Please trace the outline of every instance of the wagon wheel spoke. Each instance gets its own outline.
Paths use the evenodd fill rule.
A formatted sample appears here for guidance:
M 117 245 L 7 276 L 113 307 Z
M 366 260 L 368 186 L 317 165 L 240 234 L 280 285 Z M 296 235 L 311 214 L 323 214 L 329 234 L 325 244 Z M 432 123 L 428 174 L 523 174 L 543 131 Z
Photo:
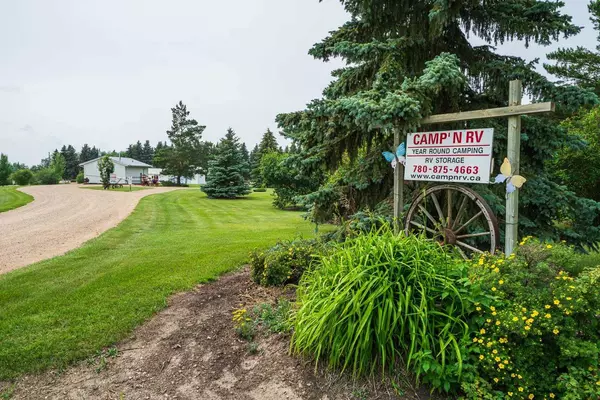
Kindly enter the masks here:
M 451 228 L 452 230 L 458 224 L 459 224 L 466 209 L 467 196 L 463 195 L 462 201 L 459 207 L 459 210 L 457 216 L 452 225 Z
M 461 255 L 463 258 L 463 259 L 467 260 L 469 259 L 466 254 L 459 246 L 455 246 L 455 247 Z
M 440 219 L 440 223 L 441 223 L 443 227 L 444 223 L 444 216 L 437 197 L 435 193 L 431 193 L 431 196 L 438 214 Z
M 426 209 L 422 204 L 419 204 L 419 209 L 426 215 L 429 220 L 433 223 L 434 227 L 438 225 L 438 223 L 433 217 Z M 426 226 L 426 222 L 425 219 L 423 222 L 424 222 Z
M 411 224 L 427 231 L 435 235 L 439 235 L 440 233 L 440 232 L 425 226 L 414 221 L 410 221 L 410 225 Z
M 461 231 L 475 220 L 484 213 L 482 212 L 484 211 L 479 211 L 477 214 L 470 219 L 458 229 L 453 232 L 456 234 Z
M 484 252 L 466 243 L 457 240 L 456 243 L 457 245 L 468 249 L 474 252 L 476 252 L 481 254 L 485 253 Z
M 452 225 L 452 190 L 448 189 L 447 190 L 447 223 L 446 225 L 449 229 Z
M 488 232 L 475 233 L 471 234 L 459 235 L 458 234 L 457 239 L 467 238 L 476 237 L 486 236 L 491 235 L 492 232 L 488 231 Z

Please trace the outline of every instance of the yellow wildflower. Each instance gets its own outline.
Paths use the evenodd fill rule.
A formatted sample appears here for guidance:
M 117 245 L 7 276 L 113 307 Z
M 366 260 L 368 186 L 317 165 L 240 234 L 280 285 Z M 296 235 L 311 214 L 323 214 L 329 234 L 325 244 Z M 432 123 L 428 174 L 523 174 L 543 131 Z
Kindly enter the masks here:
M 481 333 L 482 335 L 486 333 L 486 331 L 483 327 L 480 331 L 480 335 Z
M 477 337 L 473 338 L 473 343 L 475 343 L 479 340 L 476 338 Z
M 570 297 L 566 297 L 566 301 L 567 299 L 569 301 L 573 299 Z
M 501 361 L 500 357 L 496 357 L 493 359 L 497 362 L 500 362 Z
M 498 352 L 495 348 L 492 352 L 493 354 L 497 354 Z
M 497 290 L 496 287 L 491 287 L 493 288 L 490 290 L 495 291 Z
M 521 375 L 517 375 L 518 379 L 522 379 L 522 376 Z
M 535 396 L 533 394 L 529 394 L 528 398 L 531 400 L 534 399 Z
M 549 244 L 545 247 L 548 249 L 552 249 L 553 246 Z
M 513 396 L 513 392 L 509 392 L 507 393 L 511 398 Z
M 525 312 L 523 313 L 527 312 L 527 308 L 524 308 L 523 306 L 522 311 L 523 312 Z
M 555 394 L 554 393 L 550 393 L 549 396 L 551 398 L 555 398 Z
M 553 331 L 554 334 L 557 335 L 558 335 L 560 331 L 559 330 L 555 328 Z
M 496 310 L 494 306 L 490 306 L 490 310 L 493 311 L 495 311 Z
M 496 314 L 498 313 L 494 311 L 492 314 L 494 316 L 498 315 Z
M 494 378 L 494 382 L 497 383 L 499 382 L 499 379 L 498 378 Z
M 513 378 L 517 376 L 513 373 L 511 373 L 511 377 Z
M 479 358 L 481 360 L 483 360 L 485 358 L 484 355 L 480 355 Z
M 550 309 L 552 307 L 549 305 L 545 305 L 546 310 L 547 309 Z
M 529 330 L 532 328 L 528 325 L 524 327 L 525 330 Z
M 478 311 L 481 311 L 481 307 L 476 307 L 477 312 Z
M 498 368 L 503 369 L 505 368 L 505 365 L 501 363 L 499 365 L 498 363 Z
M 547 313 L 546 315 L 545 313 L 545 318 L 550 319 L 551 318 L 551 314 Z
M 495 322 L 497 323 L 494 323 L 498 326 L 502 324 L 501 323 L 498 319 L 498 321 Z
M 502 280 L 500 280 L 498 281 L 499 285 L 503 285 L 504 283 L 504 281 Z
M 515 316 L 515 318 L 514 316 L 512 320 L 515 322 L 516 322 L 520 319 L 519 318 Z
M 496 273 L 499 273 L 500 271 L 498 267 L 496 267 L 496 269 L 495 267 L 493 271 Z
M 518 390 L 519 392 L 523 392 L 525 390 L 521 387 L 519 387 Z
M 559 305 L 560 303 L 561 302 L 557 299 L 555 299 L 554 302 L 555 305 Z

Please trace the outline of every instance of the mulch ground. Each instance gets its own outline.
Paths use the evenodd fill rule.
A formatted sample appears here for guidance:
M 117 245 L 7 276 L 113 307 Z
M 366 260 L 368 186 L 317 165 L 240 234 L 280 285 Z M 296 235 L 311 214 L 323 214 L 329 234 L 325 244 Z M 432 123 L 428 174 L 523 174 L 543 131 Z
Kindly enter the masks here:
M 430 397 L 425 392 L 411 388 L 406 379 L 401 383 L 403 395 L 399 396 L 379 379 L 357 382 L 344 375 L 320 370 L 315 372 L 313 363 L 289 355 L 289 336 L 263 333 L 255 339 L 259 347 L 255 355 L 248 351 L 248 342 L 239 338 L 234 329 L 232 311 L 243 306 L 249 310 L 253 305 L 265 302 L 275 303 L 277 298 L 294 296 L 283 289 L 268 289 L 257 286 L 250 280 L 248 269 L 221 277 L 217 282 L 200 285 L 193 291 L 173 296 L 168 307 L 135 331 L 132 337 L 116 346 L 119 352 L 109 351 L 60 373 L 55 371 L 33 376 L 26 376 L 11 384 L 0 382 L 0 393 L 12 393 L 11 399 L 183 399 L 324 400 L 361 399 L 425 399 Z

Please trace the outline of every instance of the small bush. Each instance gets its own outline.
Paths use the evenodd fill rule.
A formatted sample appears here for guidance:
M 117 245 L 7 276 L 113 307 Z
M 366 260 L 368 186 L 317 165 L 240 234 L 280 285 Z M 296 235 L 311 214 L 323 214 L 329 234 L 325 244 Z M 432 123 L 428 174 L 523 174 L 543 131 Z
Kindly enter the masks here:
M 251 342 L 256 334 L 256 329 L 255 324 L 252 318 L 250 318 L 246 309 L 244 308 L 233 311 L 233 317 L 232 317 L 235 327 L 234 327 L 237 334 L 242 338 Z
M 84 174 L 82 170 L 81 173 L 80 171 L 76 177 L 76 183 L 80 184 L 84 183 Z
M 526 237 L 521 243 L 515 254 L 508 257 L 482 257 L 473 264 L 470 279 L 488 292 L 495 299 L 490 303 L 481 303 L 471 321 L 472 337 L 470 364 L 475 366 L 465 381 L 463 388 L 469 398 L 526 398 L 595 399 L 600 398 L 599 358 L 600 354 L 600 325 L 598 313 L 600 309 L 600 266 L 585 269 L 580 265 L 581 258 L 573 249 L 561 244 L 546 244 Z
M 376 370 L 391 371 L 402 361 L 417 377 L 439 389 L 448 390 L 457 386 L 462 371 L 469 331 L 465 322 L 479 300 L 477 286 L 467 282 L 468 264 L 435 242 L 413 236 L 395 235 L 388 227 L 381 230 L 361 235 L 335 247 L 330 254 L 322 257 L 315 267 L 303 276 L 297 292 L 297 310 L 293 316 L 294 328 L 292 348 L 295 353 L 310 355 L 319 360 L 325 360 L 330 367 L 352 370 L 355 375 L 371 374 Z
M 291 331 L 291 327 L 289 320 L 291 309 L 291 303 L 287 300 L 279 300 L 275 306 L 268 303 L 263 303 L 254 307 L 252 313 L 255 317 L 255 322 L 260 325 L 268 329 L 272 333 L 282 333 Z
M 32 181 L 33 183 L 41 185 L 51 185 L 60 183 L 60 178 L 52 168 L 46 168 L 38 171 L 34 173 Z
M 324 250 L 324 244 L 315 240 L 297 240 L 295 241 L 282 241 L 278 243 L 273 247 L 265 251 L 259 250 L 255 250 L 250 254 L 251 272 L 252 279 L 257 283 L 266 286 L 273 286 L 298 283 L 302 275 L 311 265 L 315 259 L 315 256 Z
M 14 181 L 17 185 L 24 186 L 29 185 L 32 180 L 33 176 L 33 173 L 28 169 L 20 169 L 20 170 L 13 172 L 10 177 L 10 180 Z
M 256 192 L 267 192 L 267 190 L 268 189 L 264 188 L 260 187 L 262 188 L 254 188 L 253 191 Z

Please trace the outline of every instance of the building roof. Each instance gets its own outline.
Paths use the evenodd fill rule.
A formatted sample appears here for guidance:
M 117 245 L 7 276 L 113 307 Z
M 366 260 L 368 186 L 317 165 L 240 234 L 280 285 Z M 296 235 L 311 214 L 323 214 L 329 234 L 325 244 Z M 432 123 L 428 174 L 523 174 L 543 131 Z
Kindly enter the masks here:
M 152 166 L 137 160 L 131 158 L 125 157 L 114 157 L 110 156 L 111 160 L 116 164 L 122 165 L 126 167 L 146 167 L 151 168 Z M 87 161 L 83 163 L 80 163 L 79 166 L 83 166 L 90 163 L 94 162 L 98 160 L 103 157 L 99 157 L 92 160 Z

